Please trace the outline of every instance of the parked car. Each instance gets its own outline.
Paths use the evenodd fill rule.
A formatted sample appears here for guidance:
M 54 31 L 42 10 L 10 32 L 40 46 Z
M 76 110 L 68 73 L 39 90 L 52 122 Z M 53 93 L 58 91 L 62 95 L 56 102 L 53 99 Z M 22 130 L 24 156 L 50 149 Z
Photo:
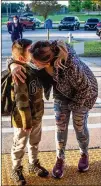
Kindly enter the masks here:
M 97 24 L 100 22 L 98 18 L 90 18 L 85 22 L 84 26 L 84 30 L 96 30 Z
M 38 18 L 31 16 L 32 17 L 28 17 L 33 21 L 34 21 L 37 27 L 40 27 L 41 23 L 41 19 L 40 21 Z
M 33 13 L 25 13 L 21 14 L 21 17 L 29 17 L 33 16 Z
M 22 22 L 23 31 L 26 29 L 32 28 L 30 29 L 35 30 L 36 25 L 34 21 L 33 22 L 30 18 L 24 17 L 20 17 L 19 20 L 21 24 Z M 11 25 L 13 21 L 13 17 L 10 17 L 8 18 L 7 27 Z
M 63 20 L 62 19 L 58 27 L 59 30 L 65 29 L 69 29 L 75 31 L 73 30 L 80 29 L 80 22 L 78 18 L 79 17 L 74 16 L 70 17 L 71 16 L 67 17 L 64 17 Z
M 101 40 L 101 20 L 97 25 L 96 32 L 96 36 L 97 34 L 100 38 Z
M 21 17 L 19 18 L 21 23 L 23 24 L 23 28 L 24 30 L 27 29 L 32 28 L 30 29 L 35 30 L 36 25 L 35 22 L 28 17 Z

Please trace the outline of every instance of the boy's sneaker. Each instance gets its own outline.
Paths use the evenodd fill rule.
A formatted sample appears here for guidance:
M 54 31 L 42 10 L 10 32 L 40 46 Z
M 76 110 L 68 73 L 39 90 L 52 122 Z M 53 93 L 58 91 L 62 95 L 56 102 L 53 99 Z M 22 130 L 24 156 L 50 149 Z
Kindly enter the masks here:
M 64 159 L 60 158 L 57 157 L 57 160 L 55 166 L 53 167 L 52 176 L 56 178 L 61 178 L 63 176 L 64 166 Z
M 15 170 L 16 169 L 12 170 L 11 177 L 12 181 L 13 180 L 15 184 L 21 185 L 25 185 L 26 183 L 25 179 L 22 173 L 22 171 L 23 167 L 21 166 L 19 167 Z
M 78 164 L 78 169 L 80 172 L 84 172 L 88 170 L 89 168 L 89 156 L 83 153 L 82 155 L 81 153 L 81 157 Z
M 49 173 L 45 168 L 41 166 L 39 160 L 38 160 L 33 164 L 29 164 L 29 173 L 31 174 L 35 174 L 41 177 L 45 177 L 49 175 Z

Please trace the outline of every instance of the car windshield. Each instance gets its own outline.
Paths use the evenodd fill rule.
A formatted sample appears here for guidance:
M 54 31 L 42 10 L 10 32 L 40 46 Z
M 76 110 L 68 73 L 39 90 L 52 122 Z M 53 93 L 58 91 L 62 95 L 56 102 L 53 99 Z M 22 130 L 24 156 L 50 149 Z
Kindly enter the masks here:
M 88 19 L 87 22 L 99 22 L 99 20 L 97 19 Z
M 33 21 L 34 19 L 30 17 L 29 20 Z
M 9 19 L 9 21 L 13 21 L 13 17 L 9 17 L 8 21 Z
M 74 21 L 74 17 L 67 17 L 62 20 L 66 21 Z

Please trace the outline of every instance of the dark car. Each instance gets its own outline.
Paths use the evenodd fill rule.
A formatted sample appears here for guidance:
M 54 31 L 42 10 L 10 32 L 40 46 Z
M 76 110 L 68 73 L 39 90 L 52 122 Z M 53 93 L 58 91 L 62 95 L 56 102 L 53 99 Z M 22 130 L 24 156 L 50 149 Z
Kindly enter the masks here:
M 98 18 L 90 18 L 85 22 L 84 29 L 85 30 L 96 30 L 97 24 L 100 22 Z
M 96 32 L 96 36 L 97 34 L 100 38 L 101 40 L 101 20 L 97 25 Z
M 36 25 L 34 24 L 36 23 L 29 18 L 25 17 L 19 17 L 19 20 L 21 24 L 22 22 L 23 31 L 26 29 L 32 28 L 30 29 L 35 30 Z M 8 18 L 7 27 L 11 27 L 9 26 L 11 25 L 13 21 L 13 17 L 10 17 Z
M 73 30 L 80 29 L 80 22 L 78 18 L 79 17 L 74 16 L 70 17 L 71 16 L 67 17 L 64 17 L 63 20 L 62 19 L 58 27 L 59 30 L 65 29 L 69 29 L 75 31 Z

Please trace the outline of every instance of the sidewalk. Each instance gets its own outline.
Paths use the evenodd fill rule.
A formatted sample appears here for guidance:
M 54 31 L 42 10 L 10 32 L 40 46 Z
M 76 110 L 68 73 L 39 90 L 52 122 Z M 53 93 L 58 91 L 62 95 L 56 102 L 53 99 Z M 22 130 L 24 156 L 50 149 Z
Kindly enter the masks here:
M 90 166 L 89 171 L 88 171 L 85 173 L 81 173 L 77 171 L 77 167 L 79 159 L 79 151 L 77 150 L 72 150 L 66 151 L 66 158 L 65 160 L 66 164 L 63 178 L 59 179 L 56 179 L 52 177 L 52 169 L 55 163 L 56 156 L 55 152 L 40 152 L 39 154 L 39 158 L 42 165 L 46 167 L 50 174 L 47 178 L 41 178 L 37 176 L 33 175 L 29 175 L 28 168 L 28 158 L 27 154 L 25 154 L 22 165 L 23 165 L 24 169 L 23 173 L 25 178 L 27 182 L 27 185 L 25 186 L 78 186 L 101 186 L 101 149 L 91 149 L 93 150 L 89 150 L 89 156 Z M 14 185 L 13 181 L 10 179 L 11 171 L 11 161 L 10 154 L 4 154 L 2 157 L 2 168 L 3 166 L 2 173 L 2 186 L 9 186 Z
M 96 65 L 100 67 L 101 67 L 101 57 L 80 57 L 80 59 L 84 62 L 89 64 L 87 65 L 93 65 L 91 64 Z

